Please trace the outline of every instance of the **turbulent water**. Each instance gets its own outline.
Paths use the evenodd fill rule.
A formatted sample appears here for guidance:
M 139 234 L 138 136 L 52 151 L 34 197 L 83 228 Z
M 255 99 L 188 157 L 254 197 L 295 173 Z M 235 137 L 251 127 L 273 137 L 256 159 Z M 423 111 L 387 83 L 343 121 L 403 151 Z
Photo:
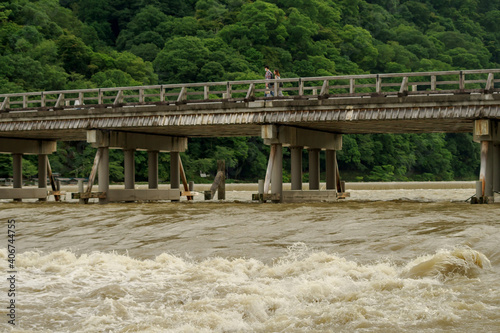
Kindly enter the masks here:
M 0 242 L 0 263 L 4 277 L 0 287 L 0 331 L 12 332 L 500 332 L 500 205 L 471 205 L 463 201 L 472 194 L 470 190 L 393 190 L 389 191 L 352 191 L 349 199 L 335 203 L 295 204 L 261 204 L 248 202 L 250 192 L 228 192 L 230 203 L 198 202 L 91 205 L 80 205 L 73 203 L 0 203 L 0 217 L 4 222 Z M 16 327 L 8 323 L 8 283 L 7 219 L 16 219 Z

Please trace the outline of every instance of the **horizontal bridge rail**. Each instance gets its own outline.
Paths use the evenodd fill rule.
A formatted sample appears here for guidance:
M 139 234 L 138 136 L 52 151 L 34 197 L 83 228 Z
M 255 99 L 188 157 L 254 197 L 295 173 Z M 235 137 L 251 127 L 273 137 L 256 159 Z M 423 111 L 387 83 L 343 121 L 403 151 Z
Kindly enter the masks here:
M 52 91 L 0 94 L 0 112 L 76 109 L 144 105 L 180 104 L 206 102 L 233 102 L 266 99 L 335 98 L 375 96 L 404 96 L 426 94 L 446 94 L 491 93 L 500 91 L 500 69 L 477 70 L 401 73 L 385 74 L 346 75 L 321 77 L 287 78 L 268 80 L 255 80 L 157 85 Z M 272 92 L 274 97 L 265 97 Z

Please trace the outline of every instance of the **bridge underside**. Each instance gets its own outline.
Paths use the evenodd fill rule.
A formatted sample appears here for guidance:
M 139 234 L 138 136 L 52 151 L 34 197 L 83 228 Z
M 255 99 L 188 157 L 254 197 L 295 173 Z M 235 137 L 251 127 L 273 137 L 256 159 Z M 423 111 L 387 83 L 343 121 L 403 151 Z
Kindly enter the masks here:
M 0 137 L 47 139 L 67 141 L 85 140 L 87 129 L 97 129 L 189 137 L 254 136 L 259 136 L 261 125 L 270 124 L 279 124 L 340 134 L 361 133 L 391 133 L 472 132 L 474 120 L 483 118 L 500 119 L 500 95 L 470 94 L 463 96 L 456 95 L 380 98 L 283 100 L 244 102 L 197 103 L 176 105 L 126 106 L 107 108 L 95 108 L 90 105 L 78 110 L 73 109 L 31 112 L 12 112 L 0 118 Z

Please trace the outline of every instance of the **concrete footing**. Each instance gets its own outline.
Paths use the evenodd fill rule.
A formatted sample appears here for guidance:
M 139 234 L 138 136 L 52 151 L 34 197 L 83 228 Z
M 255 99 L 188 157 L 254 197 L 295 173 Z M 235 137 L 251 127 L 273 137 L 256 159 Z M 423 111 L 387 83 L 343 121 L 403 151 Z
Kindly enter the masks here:
M 56 151 L 56 141 L 27 139 L 7 138 L 0 138 L 0 153 L 12 154 L 13 188 L 0 188 L 0 199 L 12 199 L 15 201 L 21 201 L 24 199 L 39 199 L 39 201 L 46 201 L 48 195 L 47 186 L 48 164 L 48 155 Z M 38 188 L 33 188 L 23 189 L 23 174 L 22 170 L 23 160 L 23 155 L 38 155 Z
M 94 194 L 88 193 L 83 195 L 89 198 L 94 197 L 99 198 L 99 203 L 118 202 L 167 200 L 180 201 L 180 152 L 187 150 L 187 138 L 124 132 L 114 132 L 93 130 L 87 132 L 87 141 L 97 148 L 101 149 L 101 155 L 98 164 L 98 176 L 99 192 Z M 124 189 L 109 189 L 109 152 L 110 148 L 124 150 Z M 148 189 L 135 189 L 135 162 L 134 158 L 136 149 L 148 151 Z M 159 152 L 170 152 L 170 190 L 158 190 Z
M 348 194 L 342 193 L 336 159 L 336 150 L 340 150 L 342 146 L 342 137 L 338 134 L 314 131 L 286 126 L 264 125 L 262 129 L 262 137 L 265 143 L 271 145 L 271 150 L 266 178 L 263 186 L 259 186 L 259 193 L 252 196 L 254 200 L 280 202 L 302 202 L 335 201 L 340 198 L 345 198 Z M 283 146 L 290 146 L 291 164 L 291 191 L 283 191 L 283 172 L 282 168 L 283 162 Z M 309 154 L 309 190 L 302 190 L 303 185 L 302 154 L 303 149 L 307 149 Z M 321 173 L 320 162 L 320 156 L 321 150 L 326 150 L 326 191 L 320 191 L 320 177 Z M 271 193 L 268 193 L 269 186 L 268 181 L 268 176 L 271 171 Z
M 494 193 L 500 191 L 500 126 L 498 121 L 489 119 L 483 119 L 474 121 L 474 141 L 481 143 L 481 161 L 479 179 L 476 188 L 476 195 L 471 201 L 471 203 L 494 203 Z

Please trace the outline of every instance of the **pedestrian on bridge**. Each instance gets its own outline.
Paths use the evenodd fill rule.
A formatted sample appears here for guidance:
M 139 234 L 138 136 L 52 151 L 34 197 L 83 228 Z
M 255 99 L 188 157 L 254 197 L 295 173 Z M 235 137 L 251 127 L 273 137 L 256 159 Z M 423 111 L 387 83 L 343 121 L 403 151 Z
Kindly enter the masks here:
M 266 83 L 266 88 L 265 97 L 270 97 L 274 96 L 274 94 L 273 87 L 274 87 L 273 83 Z M 270 80 L 274 79 L 274 74 L 270 71 L 269 66 L 265 65 L 265 69 L 266 73 L 265 74 L 265 78 L 266 80 Z
M 278 85 L 278 96 L 283 96 L 283 94 L 281 88 L 283 87 L 283 83 L 281 81 Z M 280 73 L 278 69 L 275 69 L 274 72 L 274 78 L 276 79 L 280 79 Z

